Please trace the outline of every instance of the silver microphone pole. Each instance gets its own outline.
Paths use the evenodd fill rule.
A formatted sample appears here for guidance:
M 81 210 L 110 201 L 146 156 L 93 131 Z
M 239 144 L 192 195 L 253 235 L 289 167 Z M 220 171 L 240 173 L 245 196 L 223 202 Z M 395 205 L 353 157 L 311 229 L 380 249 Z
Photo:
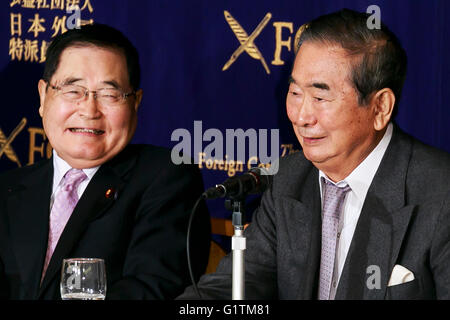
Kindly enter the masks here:
M 232 212 L 232 224 L 234 228 L 234 234 L 232 238 L 232 300 L 245 300 L 245 261 L 246 239 L 244 236 L 245 214 L 245 199 L 248 194 L 262 192 L 269 186 L 271 181 L 267 170 L 260 168 L 254 168 L 239 178 L 230 178 L 222 184 L 218 185 L 214 188 L 211 188 L 206 191 L 206 198 L 222 197 L 227 196 L 230 198 L 225 201 L 225 207 Z
M 246 248 L 246 239 L 243 234 L 245 221 L 244 206 L 244 201 L 240 200 L 227 200 L 226 205 L 233 210 L 232 219 L 232 223 L 234 227 L 234 234 L 232 238 L 232 300 L 245 300 L 245 259 L 244 255 Z

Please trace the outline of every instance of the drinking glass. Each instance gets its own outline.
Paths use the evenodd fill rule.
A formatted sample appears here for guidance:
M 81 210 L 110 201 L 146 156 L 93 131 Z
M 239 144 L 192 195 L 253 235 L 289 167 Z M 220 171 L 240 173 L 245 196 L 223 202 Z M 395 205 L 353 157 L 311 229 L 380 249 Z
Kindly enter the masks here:
M 104 260 L 96 258 L 74 258 L 63 260 L 62 272 L 60 286 L 61 296 L 63 300 L 104 300 L 106 293 L 106 277 Z

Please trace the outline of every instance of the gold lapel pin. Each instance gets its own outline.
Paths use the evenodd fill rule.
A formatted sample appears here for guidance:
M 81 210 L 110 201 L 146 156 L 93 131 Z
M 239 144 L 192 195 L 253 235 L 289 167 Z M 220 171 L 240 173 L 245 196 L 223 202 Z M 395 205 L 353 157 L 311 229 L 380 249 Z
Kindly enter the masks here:
M 114 196 L 115 199 L 117 196 L 117 194 L 113 188 L 109 188 L 109 190 L 108 188 L 105 194 L 105 197 L 109 199 L 110 198 Z

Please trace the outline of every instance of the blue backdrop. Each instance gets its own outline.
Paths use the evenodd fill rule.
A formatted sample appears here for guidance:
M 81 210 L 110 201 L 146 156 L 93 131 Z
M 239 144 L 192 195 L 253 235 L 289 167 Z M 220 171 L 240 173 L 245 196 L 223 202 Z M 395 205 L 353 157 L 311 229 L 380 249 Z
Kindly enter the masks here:
M 139 113 L 139 123 L 133 142 L 173 147 L 178 141 L 171 141 L 171 134 L 178 128 L 188 129 L 193 135 L 195 121 L 201 121 L 202 131 L 215 127 L 225 135 L 226 129 L 257 129 L 279 130 L 281 146 L 273 151 L 281 155 L 299 147 L 285 113 L 285 97 L 287 90 L 287 81 L 294 55 L 294 43 L 297 32 L 301 25 L 320 15 L 346 7 L 361 11 L 374 4 L 380 7 L 382 20 L 398 35 L 408 54 L 408 73 L 396 121 L 404 130 L 428 144 L 450 151 L 449 110 L 446 96 L 450 91 L 450 62 L 448 58 L 450 34 L 450 24 L 445 20 L 450 11 L 450 0 L 358 0 L 200 1 L 128 0 L 3 0 L 1 4 L 0 61 L 2 98 L 0 120 L 0 172 L 44 159 L 51 151 L 46 140 L 38 112 L 39 105 L 37 83 L 42 74 L 45 49 L 52 37 L 64 31 L 73 22 L 74 12 L 66 12 L 67 6 L 77 3 L 80 7 L 82 23 L 95 22 L 106 23 L 119 29 L 129 37 L 140 52 L 144 96 Z M 238 24 L 249 37 L 265 17 L 265 24 L 259 28 L 252 50 L 243 51 L 227 69 L 222 69 L 240 44 L 236 25 Z M 202 171 L 206 188 L 222 181 L 234 173 L 223 166 L 212 166 L 210 161 L 209 168 L 203 162 Z M 208 202 L 212 216 L 229 217 L 221 199 Z M 247 160 L 256 155 L 248 153 L 235 175 L 247 170 Z M 209 144 L 204 141 L 203 148 Z

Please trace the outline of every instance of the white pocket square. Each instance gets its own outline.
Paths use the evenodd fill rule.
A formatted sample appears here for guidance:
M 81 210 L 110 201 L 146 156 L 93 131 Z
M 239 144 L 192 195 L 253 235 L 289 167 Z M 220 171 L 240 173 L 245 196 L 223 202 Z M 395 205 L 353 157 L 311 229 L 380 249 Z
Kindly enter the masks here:
M 388 283 L 388 287 L 397 285 L 409 282 L 415 279 L 414 275 L 411 271 L 404 267 L 400 265 L 395 265 L 391 274 L 391 275 L 390 279 Z

